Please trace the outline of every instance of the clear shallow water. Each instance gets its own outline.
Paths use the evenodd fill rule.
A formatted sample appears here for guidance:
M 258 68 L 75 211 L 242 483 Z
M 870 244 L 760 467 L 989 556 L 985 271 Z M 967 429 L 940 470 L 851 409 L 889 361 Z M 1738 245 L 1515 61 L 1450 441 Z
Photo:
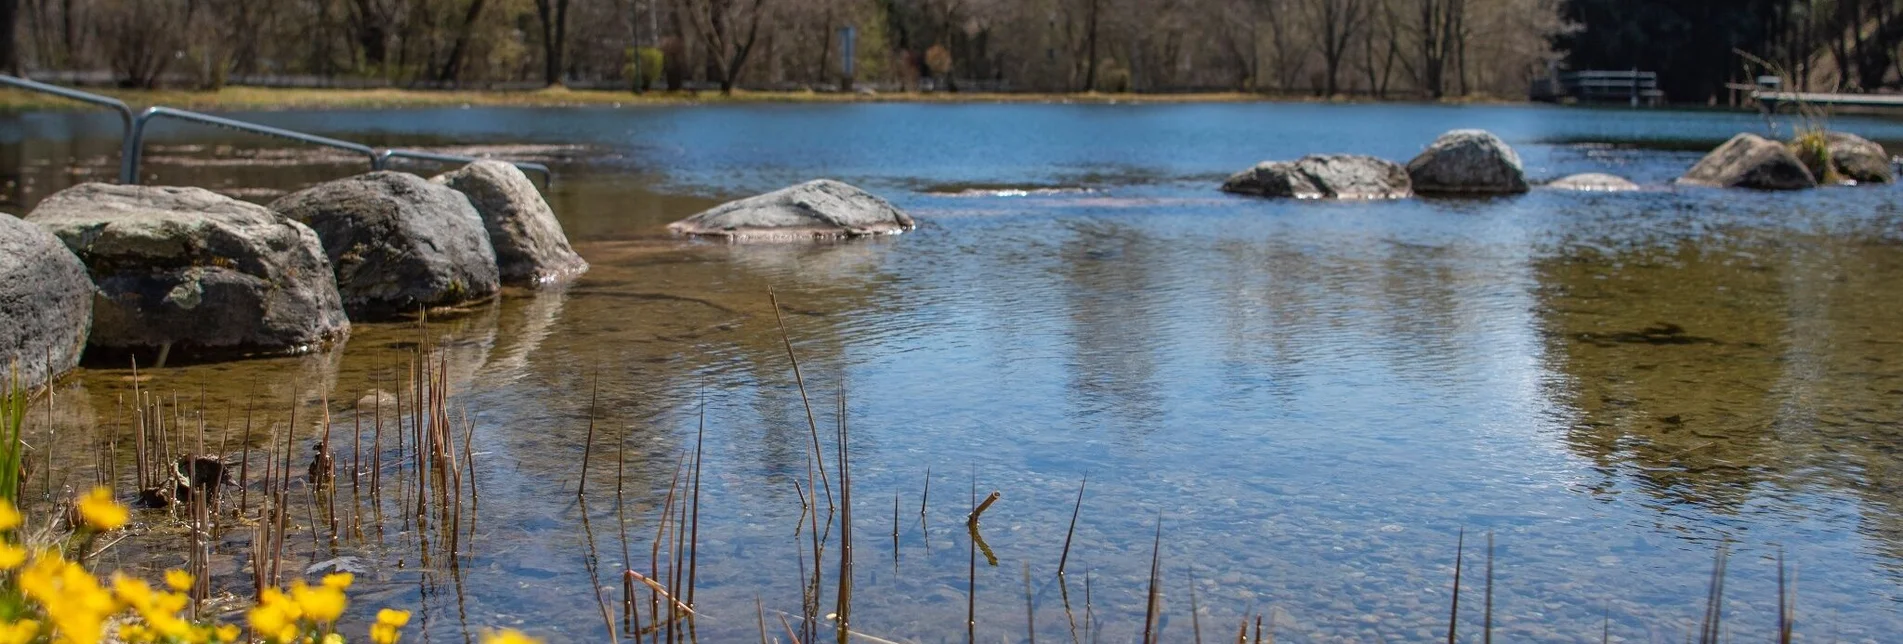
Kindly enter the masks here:
M 1596 641 L 1608 613 L 1615 638 L 1677 642 L 1697 626 L 1714 549 L 1732 543 L 1727 627 L 1742 639 L 1770 636 L 1778 550 L 1798 569 L 1799 631 L 1808 638 L 1882 642 L 1901 627 L 1898 448 L 1903 446 L 1903 222 L 1892 187 L 1765 195 L 1665 187 L 1705 149 L 1763 119 L 1727 113 L 1416 106 L 950 106 L 864 105 L 615 110 L 466 110 L 249 114 L 249 118 L 380 144 L 502 146 L 558 164 L 550 199 L 595 269 L 565 290 L 505 300 L 427 329 L 361 324 L 343 350 L 324 355 L 151 371 L 144 389 L 204 400 L 206 421 L 217 428 L 255 399 L 280 431 L 296 396 L 300 442 L 315 438 L 318 391 L 345 402 L 400 376 L 419 337 L 445 341 L 457 404 L 472 415 L 482 511 L 463 574 L 417 566 L 413 544 L 398 536 L 298 550 L 295 559 L 364 558 L 360 603 L 416 606 L 429 640 L 456 641 L 480 626 L 521 623 L 557 640 L 601 640 L 576 485 L 594 374 L 600 373 L 596 458 L 626 437 L 629 517 L 639 569 L 680 450 L 692 449 L 701 387 L 708 393 L 697 628 L 710 642 L 754 637 L 753 603 L 798 613 L 795 480 L 804 478 L 805 418 L 764 292 L 776 290 L 824 427 L 834 390 L 848 389 L 855 479 L 856 628 L 887 638 L 924 641 L 963 640 L 969 487 L 1003 492 L 982 530 L 1000 563 L 977 574 L 980 638 L 1023 637 L 1023 565 L 1043 589 L 1056 566 L 1079 477 L 1091 477 L 1071 560 L 1073 602 L 1087 568 L 1104 640 L 1134 640 L 1142 624 L 1152 531 L 1162 517 L 1166 641 L 1188 639 L 1190 583 L 1212 637 L 1246 614 L 1275 611 L 1279 637 L 1295 641 L 1426 640 L 1444 633 L 1457 531 L 1496 534 L 1495 624 L 1508 640 Z M 1493 200 L 1310 204 L 1233 198 L 1213 191 L 1221 176 L 1262 159 L 1351 151 L 1404 160 L 1444 129 L 1489 127 L 1516 145 L 1534 179 L 1609 170 L 1656 188 L 1636 194 L 1535 193 Z M 915 233 L 853 245 L 732 247 L 666 239 L 661 226 L 715 201 L 826 175 L 878 190 L 923 221 Z M 112 120 L 64 113 L 0 116 L 1 172 L 16 175 L 12 212 L 79 177 L 110 171 Z M 287 190 L 356 169 L 346 161 L 275 147 L 244 167 L 214 162 L 255 143 L 160 137 L 153 175 L 195 185 Z M 65 382 L 40 425 L 60 428 L 55 453 L 113 423 L 129 372 L 94 367 Z M 611 455 L 591 472 L 590 526 L 604 566 L 619 564 Z M 107 555 L 123 564 L 171 565 L 183 560 L 162 531 Z M 227 535 L 219 564 L 235 592 L 249 587 L 242 530 Z M 1056 590 L 1039 590 L 1039 635 L 1068 635 Z M 1835 126 L 1888 142 L 1903 141 L 1899 123 L 1843 117 Z M 1478 596 L 1463 596 L 1463 633 L 1478 634 Z M 889 513 L 894 494 L 903 509 L 895 565 Z M 915 517 L 927 467 L 934 473 L 927 519 Z M 338 430 L 351 428 L 350 403 L 331 404 Z M 1002 187 L 1060 189 L 996 197 Z

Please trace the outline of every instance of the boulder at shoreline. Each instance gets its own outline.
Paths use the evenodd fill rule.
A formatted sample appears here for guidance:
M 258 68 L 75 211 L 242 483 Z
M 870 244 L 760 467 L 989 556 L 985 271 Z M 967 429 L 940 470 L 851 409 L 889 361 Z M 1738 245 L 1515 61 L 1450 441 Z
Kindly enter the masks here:
M 26 220 L 59 238 L 85 265 L 95 290 L 88 355 L 157 350 L 181 357 L 213 358 L 252 353 L 296 353 L 346 337 L 350 327 L 317 235 L 304 225 L 278 217 L 266 208 L 198 188 L 87 183 L 61 191 L 41 202 Z
M 1515 151 L 1498 137 L 1484 130 L 1466 129 L 1450 131 L 1440 136 L 1424 151 L 1411 160 L 1406 166 L 1415 192 L 1426 195 L 1476 195 L 1525 193 L 1529 189 L 1520 159 Z
M 274 201 L 269 207 L 284 217 L 309 225 L 321 240 L 335 273 L 336 286 L 352 319 L 390 318 L 415 313 L 420 309 L 455 305 L 491 298 L 500 289 L 496 255 L 480 215 L 462 193 L 408 173 L 380 171 L 320 184 Z
M 1582 173 L 1564 177 L 1547 184 L 1548 188 L 1567 190 L 1593 192 L 1621 192 L 1638 190 L 1640 186 L 1627 179 L 1615 175 L 1600 173 Z
M 1678 180 L 1684 184 L 1764 190 L 1797 190 L 1813 188 L 1819 185 L 1814 175 L 1786 145 L 1749 133 L 1740 133 L 1708 154 Z
M 78 362 L 90 333 L 93 305 L 93 286 L 82 262 L 56 237 L 33 224 L 0 212 L 0 382 L 11 383 L 16 367 L 20 386 L 37 387 L 73 368 Z
M 1853 134 L 1831 131 L 1825 133 L 1832 169 L 1841 177 L 1852 180 L 1860 184 L 1893 184 L 1896 179 L 1890 155 L 1878 144 Z
M 527 176 L 513 164 L 491 160 L 483 160 L 432 178 L 432 182 L 445 185 L 465 195 L 480 216 L 495 252 L 501 281 L 506 284 L 533 285 L 557 281 L 585 272 L 589 265 L 572 248 L 555 214 Z
M 667 229 L 677 234 L 726 238 L 732 241 L 763 241 L 805 239 L 833 239 L 898 233 L 916 228 L 914 220 L 884 199 L 853 186 L 834 180 L 822 178 L 764 194 L 727 203 L 670 224 Z
M 1308 199 L 1392 199 L 1405 198 L 1412 195 L 1410 179 L 1405 168 L 1393 162 L 1366 155 L 1310 155 L 1293 162 L 1263 162 L 1229 177 L 1222 186 L 1222 191 L 1257 196 Z

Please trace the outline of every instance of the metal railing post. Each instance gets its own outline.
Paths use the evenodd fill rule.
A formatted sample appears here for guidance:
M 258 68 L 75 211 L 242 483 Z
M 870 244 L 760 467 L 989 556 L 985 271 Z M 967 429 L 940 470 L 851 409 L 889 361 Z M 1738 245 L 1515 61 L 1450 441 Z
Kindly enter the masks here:
M 0 84 L 111 108 L 121 116 L 122 124 L 120 183 L 138 185 L 143 156 L 143 148 L 146 128 L 154 120 L 169 118 L 343 150 L 364 156 L 374 171 L 388 169 L 391 159 L 402 158 L 449 163 L 470 163 L 480 159 L 474 157 L 401 149 L 386 149 L 380 152 L 366 145 L 185 110 L 156 106 L 137 114 L 125 103 L 117 99 L 7 75 L 0 75 Z M 541 163 L 506 161 L 526 172 L 542 175 L 544 189 L 552 184 L 552 171 Z
M 120 100 L 9 75 L 0 75 L 0 84 L 56 96 L 114 109 L 122 119 L 122 136 L 120 174 L 120 182 L 126 184 L 137 184 L 136 161 L 133 154 L 133 136 L 136 118 L 130 106 Z

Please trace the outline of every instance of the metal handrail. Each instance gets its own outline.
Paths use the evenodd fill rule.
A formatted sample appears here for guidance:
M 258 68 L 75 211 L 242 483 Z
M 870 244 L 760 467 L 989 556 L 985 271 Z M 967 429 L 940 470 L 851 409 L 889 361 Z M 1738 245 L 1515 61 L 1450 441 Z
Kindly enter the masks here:
M 132 152 L 133 141 L 132 134 L 136 127 L 136 117 L 132 108 L 121 100 L 8 75 L 0 74 L 0 84 L 30 91 L 43 93 L 114 109 L 120 115 L 122 122 L 122 139 L 120 181 L 127 184 L 136 183 L 136 174 L 135 158 Z
M 143 144 L 146 126 L 152 121 L 161 118 L 170 118 L 296 141 L 343 150 L 363 155 L 369 162 L 373 170 L 378 168 L 378 155 L 375 150 L 365 145 L 278 128 L 167 107 L 151 107 L 141 113 L 135 122 L 127 143 L 128 167 L 134 172 L 134 179 L 128 183 L 137 183 L 137 172 L 141 164 L 143 153 Z
M 387 149 L 377 155 L 374 168 L 380 170 L 389 169 L 389 161 L 396 158 L 412 159 L 448 163 L 470 163 L 483 159 L 475 157 L 402 149 Z M 544 188 L 552 183 L 552 171 L 546 165 L 538 163 L 509 161 L 503 160 L 524 171 L 540 174 L 543 178 Z
M 112 108 L 121 116 L 123 127 L 120 172 L 120 183 L 138 185 L 146 127 L 154 120 L 168 118 L 203 124 L 343 150 L 362 155 L 369 161 L 372 170 L 386 170 L 391 159 L 402 158 L 449 163 L 470 163 L 480 159 L 474 157 L 401 149 L 385 149 L 380 152 L 366 145 L 279 128 L 179 109 L 157 106 L 136 114 L 130 106 L 117 99 L 7 75 L 0 74 L 0 84 Z M 552 183 L 552 170 L 541 163 L 509 161 L 512 165 L 524 171 L 542 175 L 544 188 Z

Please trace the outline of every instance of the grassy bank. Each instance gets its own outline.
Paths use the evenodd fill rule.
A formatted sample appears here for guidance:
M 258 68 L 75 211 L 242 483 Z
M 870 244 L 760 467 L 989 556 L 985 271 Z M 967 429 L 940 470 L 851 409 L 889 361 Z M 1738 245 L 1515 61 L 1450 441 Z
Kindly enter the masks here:
M 850 93 L 739 91 L 727 96 L 714 92 L 650 92 L 638 95 L 628 91 L 578 90 L 559 87 L 530 91 L 454 91 L 394 89 L 327 89 L 232 87 L 214 91 L 86 88 L 93 92 L 117 98 L 137 108 L 158 105 L 213 111 L 301 109 L 400 108 L 480 106 L 619 106 L 718 104 L 912 102 L 931 103 L 1171 103 L 1304 102 L 1322 101 L 1314 97 L 1236 92 L 1161 94 L 1113 93 L 977 93 L 964 92 Z M 0 110 L 92 109 L 87 105 L 52 96 L 0 88 Z M 1470 99 L 1464 102 L 1494 102 Z

